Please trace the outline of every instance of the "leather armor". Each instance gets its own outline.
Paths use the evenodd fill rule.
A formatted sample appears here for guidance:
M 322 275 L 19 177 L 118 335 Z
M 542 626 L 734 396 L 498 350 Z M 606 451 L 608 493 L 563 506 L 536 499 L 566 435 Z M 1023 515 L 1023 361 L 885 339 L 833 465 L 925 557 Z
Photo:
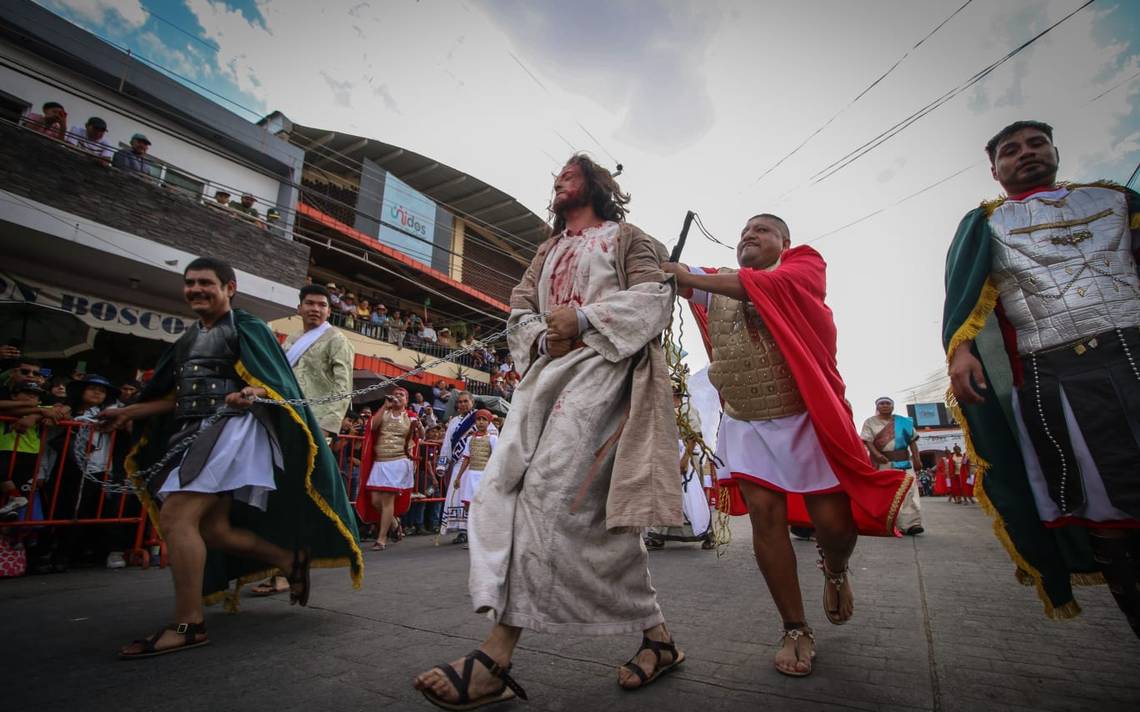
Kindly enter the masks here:
M 236 374 L 235 365 L 239 357 L 238 335 L 231 313 L 208 329 L 204 329 L 196 322 L 175 346 L 175 371 L 176 387 L 175 416 L 179 419 L 201 418 L 211 416 L 224 402 L 227 394 L 241 390 L 247 384 Z

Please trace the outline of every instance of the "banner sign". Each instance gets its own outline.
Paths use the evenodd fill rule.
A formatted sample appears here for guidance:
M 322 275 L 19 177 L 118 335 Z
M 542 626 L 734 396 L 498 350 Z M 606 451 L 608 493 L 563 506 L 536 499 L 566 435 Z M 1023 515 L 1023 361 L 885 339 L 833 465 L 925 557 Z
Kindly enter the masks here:
M 91 327 L 152 339 L 174 342 L 195 322 L 194 318 L 173 315 L 148 309 L 134 305 L 100 298 L 59 288 L 0 271 L 0 303 L 22 303 L 39 305 L 72 314 Z
M 436 216 L 436 204 L 431 200 L 394 176 L 390 172 L 385 174 L 385 179 L 381 210 L 381 224 L 378 237 L 381 242 L 397 249 L 409 256 L 430 265 Z

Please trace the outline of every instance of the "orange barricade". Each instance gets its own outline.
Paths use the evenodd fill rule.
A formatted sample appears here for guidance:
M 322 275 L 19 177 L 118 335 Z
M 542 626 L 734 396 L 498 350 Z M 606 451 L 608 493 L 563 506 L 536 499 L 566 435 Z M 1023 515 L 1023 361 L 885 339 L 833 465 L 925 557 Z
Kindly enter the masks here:
M 25 506 L 10 509 L 0 521 L 0 533 L 23 539 L 51 542 L 53 552 L 61 542 L 70 547 L 78 527 L 96 527 L 95 534 L 83 537 L 86 543 L 94 542 L 113 551 L 124 551 L 131 565 L 150 566 L 150 555 L 143 545 L 161 545 L 156 536 L 146 536 L 148 523 L 138 498 L 132 493 L 106 490 L 104 483 L 124 485 L 123 454 L 116 449 L 121 442 L 125 448 L 128 436 L 123 432 L 100 433 L 87 421 L 61 421 L 57 426 L 22 428 L 17 418 L 0 417 L 0 482 L 4 483 L 4 503 L 11 504 L 16 496 L 26 499 Z

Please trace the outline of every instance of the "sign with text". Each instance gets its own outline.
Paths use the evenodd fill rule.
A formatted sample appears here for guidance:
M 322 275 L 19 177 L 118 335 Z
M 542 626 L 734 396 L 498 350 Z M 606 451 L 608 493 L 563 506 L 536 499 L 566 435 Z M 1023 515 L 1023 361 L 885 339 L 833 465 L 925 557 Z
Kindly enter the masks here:
M 193 322 L 192 318 L 173 315 L 148 309 L 127 303 L 118 302 L 71 291 L 0 271 L 0 303 L 21 303 L 38 305 L 71 314 L 93 328 L 171 342 L 176 341 Z
M 385 179 L 381 210 L 381 225 L 378 237 L 381 243 L 394 248 L 415 259 L 430 265 L 434 238 L 436 203 L 412 188 L 389 172 L 385 174 Z

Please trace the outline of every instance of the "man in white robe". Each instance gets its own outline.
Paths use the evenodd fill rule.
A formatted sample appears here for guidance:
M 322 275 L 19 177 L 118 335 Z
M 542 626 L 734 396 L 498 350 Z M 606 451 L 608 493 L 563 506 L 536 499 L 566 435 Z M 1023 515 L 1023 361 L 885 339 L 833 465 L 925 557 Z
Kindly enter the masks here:
M 511 325 L 541 312 L 547 320 L 526 323 L 509 335 L 512 358 L 523 377 L 512 401 L 512 410 L 471 506 L 469 529 L 471 552 L 470 589 L 476 611 L 488 614 L 495 623 L 488 640 L 465 657 L 418 675 L 414 684 L 435 705 L 482 705 L 525 694 L 507 672 L 523 627 L 549 633 L 608 635 L 643 632 L 642 647 L 618 672 L 619 684 L 630 689 L 645 685 L 685 660 L 668 635 L 650 578 L 640 530 L 647 526 L 675 526 L 681 523 L 680 483 L 677 474 L 677 433 L 669 382 L 659 336 L 671 318 L 674 290 L 659 266 L 666 256 L 662 245 L 623 220 L 627 199 L 608 172 L 583 156 L 574 156 L 554 183 L 554 237 L 542 245 L 511 299 Z

